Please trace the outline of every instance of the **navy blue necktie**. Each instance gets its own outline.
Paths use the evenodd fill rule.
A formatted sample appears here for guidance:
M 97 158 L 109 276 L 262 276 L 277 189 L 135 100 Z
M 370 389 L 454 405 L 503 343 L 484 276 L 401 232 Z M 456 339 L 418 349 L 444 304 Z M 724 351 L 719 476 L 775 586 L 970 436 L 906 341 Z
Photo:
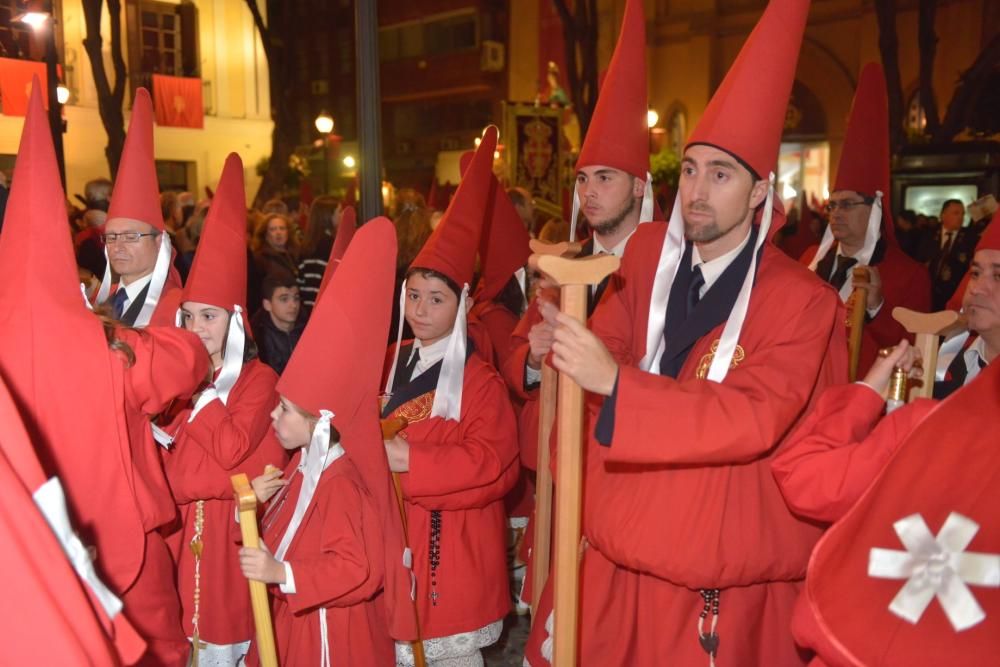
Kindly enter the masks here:
M 699 265 L 692 269 L 692 273 L 690 281 L 687 302 L 687 311 L 689 317 L 701 299 L 700 292 L 701 288 L 705 285 L 705 280 L 702 273 L 701 266 Z
M 112 298 L 112 309 L 114 320 L 119 320 L 123 317 L 125 303 L 128 298 L 127 292 L 123 287 L 119 286 Z

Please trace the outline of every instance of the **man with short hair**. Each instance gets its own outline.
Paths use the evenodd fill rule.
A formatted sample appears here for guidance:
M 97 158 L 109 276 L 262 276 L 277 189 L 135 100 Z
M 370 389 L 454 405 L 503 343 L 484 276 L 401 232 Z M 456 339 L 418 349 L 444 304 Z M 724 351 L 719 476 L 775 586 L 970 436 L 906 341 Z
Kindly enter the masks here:
M 153 118 L 150 98 L 146 89 L 139 89 L 136 94 L 129 128 L 103 234 L 108 262 L 96 301 L 110 306 L 113 318 L 128 326 L 142 327 L 151 324 L 173 325 L 179 303 L 180 277 L 171 264 L 172 246 L 167 235 L 161 209 L 153 152 Z M 112 270 L 119 279 L 112 285 Z
M 678 198 L 669 223 L 642 224 L 636 232 L 588 328 L 547 305 L 544 317 L 554 324 L 553 366 L 588 391 L 579 634 L 581 662 L 598 665 L 805 665 L 795 647 L 789 625 L 811 551 L 821 531 L 793 515 L 784 504 L 768 464 L 820 390 L 846 377 L 844 310 L 834 291 L 768 241 L 784 217 L 773 186 L 786 109 L 810 4 L 802 0 L 771 0 L 700 120 L 683 153 Z M 528 657 L 533 667 L 552 659 L 537 640 L 548 614 L 543 603 Z
M 965 206 L 959 199 L 948 199 L 942 205 L 940 217 L 941 221 L 927 255 L 930 259 L 929 267 L 932 286 L 932 307 L 934 311 L 946 308 L 949 299 L 953 296 L 967 271 L 979 236 L 975 228 L 963 227 L 965 215 Z
M 301 300 L 296 279 L 289 274 L 281 273 L 268 274 L 263 282 L 261 307 L 251 320 L 251 326 L 257 347 L 260 360 L 267 364 L 278 374 L 282 373 L 305 327 L 306 318 L 301 308 Z
M 819 245 L 803 252 L 802 261 L 822 279 L 837 289 L 843 301 L 848 303 L 857 287 L 866 288 L 865 321 L 863 325 L 858 376 L 863 376 L 874 362 L 879 349 L 896 343 L 907 333 L 891 314 L 897 306 L 924 313 L 930 309 L 930 283 L 925 268 L 902 251 L 897 242 L 889 204 L 890 164 L 888 109 L 885 79 L 880 65 L 870 62 L 862 70 L 852 106 L 836 180 L 828 202 L 829 225 Z M 853 269 L 866 267 L 870 277 L 866 280 L 854 279 Z

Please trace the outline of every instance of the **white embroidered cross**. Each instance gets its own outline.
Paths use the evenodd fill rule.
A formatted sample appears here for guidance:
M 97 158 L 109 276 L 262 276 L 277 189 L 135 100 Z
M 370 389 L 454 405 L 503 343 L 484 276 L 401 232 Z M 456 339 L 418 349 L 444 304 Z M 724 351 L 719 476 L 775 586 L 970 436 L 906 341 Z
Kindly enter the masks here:
M 956 512 L 951 512 L 935 538 L 920 513 L 902 518 L 892 525 L 906 551 L 876 548 L 871 548 L 868 569 L 869 577 L 908 580 L 889 605 L 890 612 L 915 625 L 936 596 L 956 632 L 968 629 L 984 620 L 987 616 L 966 584 L 996 588 L 1000 587 L 1000 554 L 964 552 L 980 528 L 976 522 Z

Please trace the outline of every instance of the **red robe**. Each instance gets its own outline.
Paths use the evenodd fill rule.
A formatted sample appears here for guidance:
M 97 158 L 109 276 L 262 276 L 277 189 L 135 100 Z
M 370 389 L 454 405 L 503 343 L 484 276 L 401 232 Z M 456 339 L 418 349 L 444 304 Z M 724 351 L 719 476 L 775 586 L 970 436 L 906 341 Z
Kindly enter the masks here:
M 406 401 L 395 407 L 390 401 L 384 414 L 406 416 L 409 422 L 404 434 L 409 444 L 409 472 L 400 474 L 406 505 L 409 544 L 413 554 L 413 568 L 416 579 L 418 610 L 424 639 L 442 637 L 479 629 L 504 617 L 511 607 L 506 560 L 506 517 L 502 500 L 518 478 L 515 423 L 506 388 L 497 373 L 477 356 L 472 354 L 465 365 L 460 422 L 430 416 L 437 376 L 431 369 L 394 393 L 393 400 Z M 440 549 L 441 561 L 435 587 L 431 585 L 429 554 L 432 511 L 441 511 Z M 435 606 L 430 597 L 435 590 L 439 597 Z
M 667 225 L 652 223 L 640 226 L 628 247 L 621 267 L 590 322 L 620 365 L 610 448 L 598 445 L 592 434 L 601 399 L 589 395 L 583 529 L 590 544 L 582 560 L 580 652 L 591 665 L 707 664 L 708 656 L 699 645 L 697 623 L 704 604 L 698 589 L 721 588 L 718 665 L 800 665 L 803 661 L 792 640 L 789 624 L 811 548 L 821 533 L 818 528 L 791 515 L 770 472 L 770 461 L 823 388 L 846 376 L 846 353 L 842 327 L 843 308 L 834 292 L 770 244 L 765 247 L 739 342 L 741 352 L 722 384 L 697 378 L 700 366 L 707 370 L 713 342 L 719 339 L 724 323 L 696 341 L 676 379 L 644 372 L 635 367 L 645 352 L 647 320 L 653 280 Z M 537 651 L 539 622 L 527 657 L 533 665 L 541 664 Z
M 817 652 L 813 666 L 981 664 L 984 655 L 996 656 L 1000 598 L 995 589 L 971 585 L 971 592 L 986 613 L 986 620 L 957 634 L 937 601 L 932 600 L 916 623 L 906 622 L 887 609 L 906 581 L 867 575 L 871 547 L 905 550 L 893 525 L 917 514 L 935 535 L 952 511 L 981 522 L 967 551 L 996 554 L 1000 540 L 996 522 L 984 520 L 995 515 L 995 489 L 1000 476 L 1000 459 L 990 430 L 996 418 L 981 406 L 996 401 L 996 373 L 986 373 L 959 391 L 972 393 L 943 402 L 922 399 L 904 406 L 880 420 L 882 401 L 871 389 L 857 385 L 833 388 L 824 395 L 811 416 L 791 438 L 788 447 L 773 463 L 773 471 L 789 504 L 804 516 L 835 523 L 818 544 L 811 558 L 806 586 L 796 608 L 792 629 L 798 643 Z M 995 385 L 987 396 L 987 381 Z
M 513 335 L 519 321 L 518 317 L 503 305 L 492 301 L 475 303 L 469 314 L 470 331 L 475 321 L 486 331 L 492 348 L 489 361 L 498 371 L 506 366 L 512 353 Z M 527 471 L 535 468 L 533 463 L 527 470 L 523 469 L 516 485 L 508 494 L 505 500 L 508 515 L 512 517 L 527 517 L 533 512 L 534 502 L 534 491 L 533 476 Z M 512 407 L 520 426 L 524 404 L 519 391 L 512 389 L 509 393 Z M 522 437 L 519 430 L 518 437 L 519 444 Z
M 931 291 L 930 280 L 926 267 L 909 257 L 893 242 L 886 242 L 884 257 L 875 265 L 881 278 L 884 302 L 877 315 L 864 324 L 858 378 L 862 377 L 875 361 L 879 349 L 896 345 L 903 338 L 913 339 L 892 316 L 894 307 L 902 307 L 919 312 L 929 312 L 931 308 Z M 808 266 L 819 247 L 814 245 L 802 255 L 801 262 Z M 835 253 L 838 246 L 834 245 L 828 252 Z
M 323 473 L 312 500 L 285 555 L 292 570 L 296 592 L 284 595 L 277 586 L 271 586 L 274 631 L 279 665 L 320 665 L 321 643 L 319 608 L 326 608 L 328 641 L 331 664 L 345 667 L 393 665 L 395 658 L 394 642 L 388 632 L 382 590 L 384 575 L 384 545 L 376 506 L 349 454 L 334 461 Z M 262 523 L 262 539 L 272 551 L 278 547 L 291 519 L 304 477 L 298 473 L 301 451 L 286 467 L 284 477 L 291 483 L 271 501 Z M 246 664 L 259 665 L 256 643 L 252 643 Z
M 205 378 L 209 367 L 209 360 L 203 344 L 192 333 L 173 327 L 148 327 L 142 330 L 119 329 L 119 338 L 128 344 L 135 353 L 135 364 L 124 371 L 124 412 L 131 458 L 125 473 L 131 485 L 145 539 L 143 558 L 133 583 L 121 593 L 125 614 L 149 643 L 150 650 L 146 657 L 150 664 L 182 664 L 188 653 L 188 644 L 180 623 L 180 606 L 175 585 L 173 560 L 159 530 L 174 521 L 176 509 L 161 461 L 158 444 L 153 439 L 149 419 L 166 410 L 175 399 L 186 400 Z
M 239 567 L 240 531 L 234 520 L 235 504 L 230 476 L 243 472 L 251 479 L 262 474 L 267 463 L 283 468 L 288 458 L 271 430 L 269 413 L 279 400 L 275 391 L 276 375 L 272 369 L 256 359 L 245 364 L 225 404 L 218 400 L 209 402 L 190 424 L 191 404 L 180 411 L 166 430 L 175 438 L 172 447 L 164 452 L 164 463 L 169 483 L 180 514 L 180 527 L 167 539 L 177 566 L 177 584 L 181 602 L 183 628 L 188 637 L 193 635 L 195 560 L 189 545 L 195 533 L 195 520 L 198 500 L 203 500 L 203 550 L 200 566 L 200 639 L 216 644 L 234 644 L 252 639 L 254 630 L 247 583 Z
M 3 543 L 7 602 L 0 613 L 0 622 L 4 629 L 4 661 L 10 664 L 111 665 L 134 662 L 145 649 L 145 644 L 120 613 L 112 622 L 94 597 L 80 581 L 64 551 L 32 497 L 32 493 L 45 483 L 45 477 L 15 406 L 4 386 L 0 384 L 0 507 L 0 539 Z

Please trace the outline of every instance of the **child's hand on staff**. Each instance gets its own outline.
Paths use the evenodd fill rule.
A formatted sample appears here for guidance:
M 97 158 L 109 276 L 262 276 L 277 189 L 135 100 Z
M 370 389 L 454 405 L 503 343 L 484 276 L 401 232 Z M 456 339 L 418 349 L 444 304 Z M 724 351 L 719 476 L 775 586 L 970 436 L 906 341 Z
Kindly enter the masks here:
M 267 549 L 262 541 L 261 548 L 241 548 L 239 554 L 241 571 L 246 578 L 270 584 L 285 584 L 285 569 L 283 564 L 275 559 Z

